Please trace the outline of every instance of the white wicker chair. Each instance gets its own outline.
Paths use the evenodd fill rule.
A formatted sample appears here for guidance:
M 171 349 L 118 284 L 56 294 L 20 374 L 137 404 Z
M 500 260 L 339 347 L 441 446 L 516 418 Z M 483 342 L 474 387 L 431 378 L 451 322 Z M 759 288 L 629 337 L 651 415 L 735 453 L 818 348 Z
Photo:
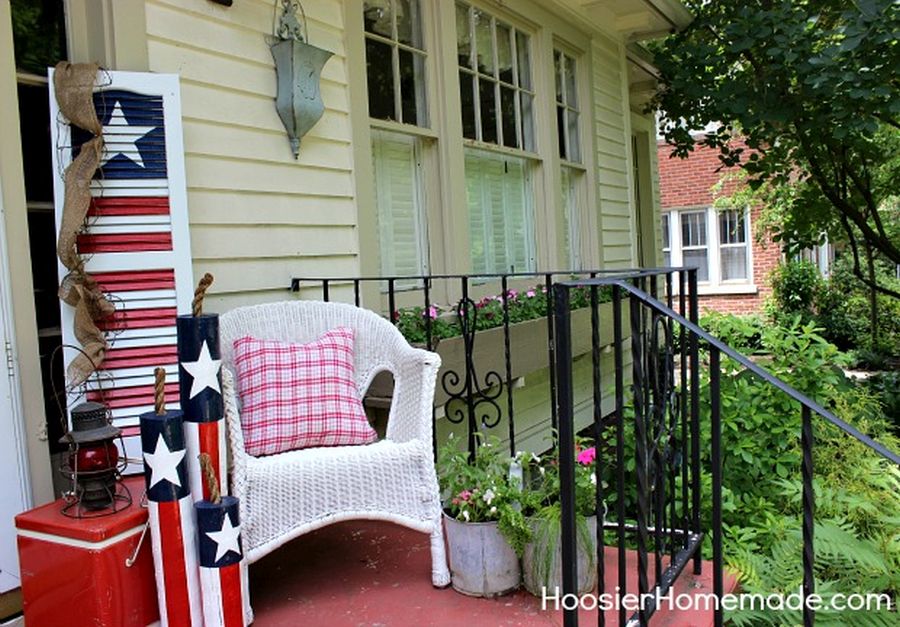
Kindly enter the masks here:
M 392 324 L 372 312 L 346 304 L 293 301 L 238 308 L 220 316 L 223 391 L 231 462 L 232 493 L 240 499 L 243 546 L 247 560 L 252 563 L 287 542 L 303 534 L 332 523 L 352 519 L 373 519 L 390 521 L 431 535 L 432 583 L 442 588 L 450 582 L 443 541 L 441 511 L 432 447 L 432 403 L 440 357 L 433 353 L 411 347 Z M 233 374 L 233 341 L 243 336 L 305 343 L 338 326 L 354 328 L 356 381 L 361 398 L 377 372 L 388 370 L 393 374 L 395 384 L 385 439 L 368 445 L 312 448 L 255 458 L 245 451 Z

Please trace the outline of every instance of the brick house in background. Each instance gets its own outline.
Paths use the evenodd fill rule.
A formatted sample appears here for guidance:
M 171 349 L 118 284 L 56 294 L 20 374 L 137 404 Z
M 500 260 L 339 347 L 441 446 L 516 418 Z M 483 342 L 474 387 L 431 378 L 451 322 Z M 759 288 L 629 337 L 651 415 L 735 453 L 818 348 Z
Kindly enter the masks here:
M 662 218 L 661 229 L 665 265 L 698 265 L 698 271 L 701 311 L 711 309 L 726 313 L 745 314 L 759 312 L 771 289 L 768 276 L 783 258 L 779 246 L 768 240 L 759 243 L 753 234 L 762 207 L 750 207 L 743 210 L 718 211 L 712 208 L 714 197 L 712 188 L 728 170 L 721 170 L 717 150 L 699 146 L 688 159 L 670 158 L 672 148 L 661 140 L 657 147 L 659 167 Z

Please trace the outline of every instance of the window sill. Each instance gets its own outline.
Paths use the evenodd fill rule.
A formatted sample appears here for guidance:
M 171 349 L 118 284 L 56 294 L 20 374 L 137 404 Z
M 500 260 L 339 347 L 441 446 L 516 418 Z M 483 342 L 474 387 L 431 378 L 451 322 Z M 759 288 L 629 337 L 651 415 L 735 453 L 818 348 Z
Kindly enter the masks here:
M 753 295 L 758 294 L 758 289 L 756 285 L 752 284 L 732 284 L 706 285 L 700 284 L 698 287 L 698 296 L 705 296 L 730 295 Z

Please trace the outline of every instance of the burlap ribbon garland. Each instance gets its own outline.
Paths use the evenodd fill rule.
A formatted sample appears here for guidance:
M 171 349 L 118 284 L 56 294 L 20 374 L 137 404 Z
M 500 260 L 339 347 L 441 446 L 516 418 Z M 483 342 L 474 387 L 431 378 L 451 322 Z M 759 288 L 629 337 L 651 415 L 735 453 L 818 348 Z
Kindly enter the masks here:
M 72 124 L 91 133 L 93 137 L 82 145 L 79 153 L 65 171 L 65 197 L 58 237 L 57 251 L 60 261 L 70 271 L 62 281 L 59 290 L 59 298 L 75 309 L 74 332 L 83 352 L 77 355 L 67 367 L 67 381 L 69 386 L 77 386 L 85 382 L 105 357 L 109 344 L 95 322 L 113 315 L 115 309 L 105 296 L 94 279 L 84 271 L 84 262 L 77 252 L 77 237 L 84 224 L 91 202 L 90 183 L 100 164 L 103 148 L 102 127 L 93 104 L 93 90 L 99 66 L 95 63 L 75 64 L 61 62 L 55 67 L 54 80 L 55 95 L 61 112 Z

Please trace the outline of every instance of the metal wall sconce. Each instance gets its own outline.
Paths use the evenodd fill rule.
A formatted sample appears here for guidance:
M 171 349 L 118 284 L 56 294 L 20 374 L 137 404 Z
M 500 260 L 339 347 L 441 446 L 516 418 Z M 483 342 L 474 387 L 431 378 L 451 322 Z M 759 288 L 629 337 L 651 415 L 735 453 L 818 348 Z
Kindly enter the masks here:
M 333 53 L 309 44 L 305 12 L 298 0 L 280 0 L 275 3 L 275 13 L 281 4 L 281 16 L 273 19 L 273 35 L 269 44 L 275 63 L 277 83 L 276 109 L 286 129 L 294 157 L 298 157 L 301 138 L 318 122 L 325 110 L 320 91 L 321 70 Z M 302 27 L 297 18 L 298 8 L 302 17 Z

